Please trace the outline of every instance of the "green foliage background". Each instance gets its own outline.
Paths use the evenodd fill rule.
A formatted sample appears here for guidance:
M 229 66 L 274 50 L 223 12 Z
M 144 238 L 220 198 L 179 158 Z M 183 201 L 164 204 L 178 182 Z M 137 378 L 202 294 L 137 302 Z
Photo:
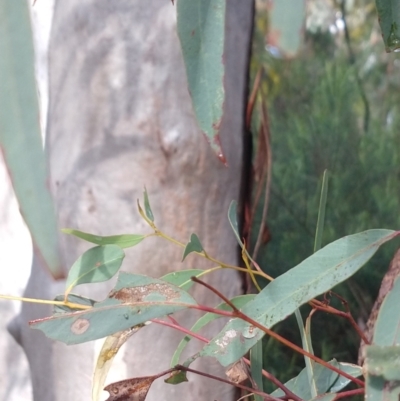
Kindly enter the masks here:
M 335 34 L 323 29 L 306 31 L 304 47 L 295 59 L 288 60 L 276 58 L 266 51 L 264 35 L 268 22 L 268 16 L 261 12 L 257 14 L 253 53 L 252 70 L 253 78 L 261 65 L 266 72 L 260 88 L 267 95 L 272 151 L 272 181 L 268 212 L 267 225 L 271 239 L 263 245 L 257 260 L 266 272 L 275 278 L 312 254 L 323 171 L 329 169 L 329 184 L 323 245 L 347 235 L 373 228 L 400 229 L 400 124 L 399 114 L 400 61 L 397 54 L 385 54 L 373 2 L 364 0 L 355 2 L 352 8 L 342 8 L 344 4 L 335 4 L 333 10 L 339 12 L 345 10 L 349 37 L 346 41 L 345 29 Z M 348 301 L 353 315 L 361 323 L 366 321 L 384 275 L 399 241 L 385 246 L 354 278 L 334 290 Z M 317 313 L 313 318 L 313 339 L 315 352 L 324 358 L 357 363 L 359 339 L 346 321 Z M 282 381 L 290 379 L 304 366 L 303 358 L 280 346 L 273 339 L 265 339 L 264 344 L 264 363 L 267 369 Z M 278 332 L 300 345 L 300 338 L 295 320 L 291 317 L 277 327 Z M 260 225 L 261 208 L 260 204 L 252 233 L 253 245 Z M 257 105 L 253 120 L 253 132 L 257 132 L 259 120 Z M 332 305 L 340 307 L 340 302 L 332 298 Z M 310 309 L 306 306 L 303 312 L 306 317 Z M 271 388 L 268 382 L 265 389 Z

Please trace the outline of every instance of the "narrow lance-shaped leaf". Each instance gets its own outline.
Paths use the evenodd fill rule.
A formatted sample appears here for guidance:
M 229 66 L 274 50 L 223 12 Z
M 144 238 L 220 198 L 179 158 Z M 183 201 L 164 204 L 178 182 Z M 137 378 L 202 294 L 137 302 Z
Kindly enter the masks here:
M 69 344 L 78 344 L 109 336 L 116 333 L 144 323 L 154 318 L 161 317 L 197 304 L 196 301 L 185 291 L 162 280 L 156 279 L 141 275 L 120 272 L 116 286 L 107 299 L 101 302 L 96 303 L 93 308 L 75 313 L 68 313 L 36 320 L 30 322 L 31 327 L 42 331 L 50 338 Z
M 221 160 L 226 162 L 222 152 L 219 137 L 219 133 L 225 99 L 224 78 L 225 72 L 224 59 L 224 44 L 225 30 L 226 0 L 177 0 L 177 28 L 182 50 L 191 97 L 197 121 L 201 130 L 206 136 L 212 148 Z
M 5 0 L 0 2 L 0 149 L 3 153 L 18 201 L 20 206 L 20 210 L 31 233 L 35 248 L 42 257 L 54 278 L 63 278 L 63 273 L 58 251 L 58 239 L 57 225 L 53 203 L 47 184 L 49 179 L 44 154 L 39 123 L 39 110 L 36 83 L 34 73 L 34 53 L 28 5 L 25 1 Z
M 80 284 L 89 283 L 94 283 L 107 281 L 117 273 L 125 256 L 123 251 L 119 246 L 113 245 L 107 245 L 105 246 L 99 246 L 90 249 L 80 256 L 70 269 L 66 283 L 66 288 L 65 295 L 69 294 L 72 288 Z
M 154 222 L 154 216 L 151 208 L 147 191 L 146 187 L 144 190 L 144 202 L 145 212 L 148 219 L 152 222 Z
M 127 234 L 108 236 L 103 236 L 95 235 L 84 232 L 78 230 L 67 228 L 60 230 L 66 234 L 70 234 L 87 241 L 99 245 L 117 245 L 121 248 L 125 248 L 132 247 L 140 243 L 145 237 L 144 235 L 132 234 Z
M 398 232 L 387 230 L 371 230 L 342 238 L 328 245 L 270 283 L 250 302 L 241 309 L 243 313 L 268 328 L 284 319 L 302 305 L 348 278 L 362 267 L 372 256 L 381 245 L 397 236 Z M 236 361 L 246 353 L 265 333 L 240 319 L 234 319 L 229 321 L 220 333 L 200 352 L 199 356 L 211 356 L 217 358 L 222 365 L 226 366 Z M 250 337 L 245 335 L 251 328 L 254 335 Z

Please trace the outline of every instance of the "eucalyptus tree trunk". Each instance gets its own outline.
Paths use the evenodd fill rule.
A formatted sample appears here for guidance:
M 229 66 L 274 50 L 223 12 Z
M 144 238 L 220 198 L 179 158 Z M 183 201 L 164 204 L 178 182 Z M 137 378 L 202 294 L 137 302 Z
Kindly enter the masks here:
M 227 97 L 221 131 L 221 141 L 228 163 L 227 167 L 220 163 L 199 131 L 193 113 L 176 28 L 175 7 L 167 0 L 128 1 L 86 0 L 56 1 L 50 48 L 50 94 L 47 136 L 47 147 L 51 176 L 51 185 L 58 211 L 60 227 L 69 227 L 101 235 L 151 232 L 137 212 L 136 199 L 142 197 L 143 186 L 147 187 L 157 226 L 182 242 L 186 242 L 193 231 L 197 234 L 208 254 L 231 264 L 238 264 L 238 250 L 226 216 L 230 202 L 239 199 L 243 167 L 244 118 L 247 95 L 247 79 L 253 12 L 253 1 L 229 0 L 226 30 L 225 78 Z M 30 366 L 35 401 L 90 401 L 91 378 L 96 356 L 100 345 L 96 342 L 70 347 L 46 339 L 43 334 L 21 325 L 21 330 L 12 329 L 27 353 Z M 120 380 L 131 377 L 151 375 L 168 368 L 171 356 L 183 334 L 152 324 L 133 336 L 119 355 L 110 375 L 110 380 Z M 159 238 L 149 238 L 136 247 L 129 249 L 121 270 L 159 277 L 171 271 L 191 267 L 202 268 L 213 266 L 190 254 L 185 263 L 181 263 L 182 249 Z M 213 400 L 226 401 L 234 398 L 232 388 L 191 375 L 188 383 L 177 386 L 167 385 L 161 380 L 155 381 L 148 395 L 148 400 Z M 40 260 L 34 259 L 31 277 L 26 290 L 26 296 L 51 298 L 63 291 L 64 282 L 52 282 L 40 265 Z M 207 279 L 230 298 L 241 291 L 241 279 L 233 270 L 211 274 Z M 69 236 L 59 236 L 65 270 L 88 248 L 88 244 Z M 76 292 L 98 299 L 104 299 L 113 284 L 106 284 L 78 287 Z M 42 306 L 24 305 L 20 322 L 48 315 L 52 312 Z M 200 302 L 220 302 L 203 288 L 195 288 L 194 295 Z M 196 365 L 201 370 L 222 372 L 211 359 Z M 182 314 L 179 318 L 180 323 L 189 327 L 197 316 Z M 200 348 L 197 342 L 191 347 L 190 354 Z M 211 331 L 202 334 L 211 338 Z

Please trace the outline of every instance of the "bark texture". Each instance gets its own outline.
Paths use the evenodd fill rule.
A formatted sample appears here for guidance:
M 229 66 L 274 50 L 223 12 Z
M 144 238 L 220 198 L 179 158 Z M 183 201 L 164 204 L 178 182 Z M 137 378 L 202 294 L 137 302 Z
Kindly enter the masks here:
M 226 42 L 226 89 L 228 93 L 222 125 L 221 139 L 229 167 L 223 166 L 213 154 L 196 126 L 186 83 L 186 78 L 175 25 L 175 8 L 166 0 L 131 1 L 79 0 L 60 1 L 56 3 L 50 48 L 50 93 L 47 143 L 52 189 L 57 207 L 60 227 L 70 227 L 101 235 L 150 232 L 137 213 L 136 199 L 141 198 L 144 184 L 149 192 L 156 223 L 159 227 L 181 241 L 186 241 L 192 232 L 197 233 L 209 254 L 229 263 L 238 264 L 236 242 L 226 217 L 230 201 L 239 198 L 243 164 L 244 115 L 247 95 L 247 75 L 253 13 L 253 1 L 229 0 Z M 35 401 L 86 401 L 90 399 L 91 379 L 98 342 L 69 347 L 47 340 L 42 334 L 15 323 L 11 329 L 26 351 L 30 366 Z M 179 333 L 152 325 L 135 334 L 122 352 L 109 379 L 116 380 L 153 374 L 167 368 L 173 351 L 181 337 Z M 182 250 L 160 239 L 152 238 L 129 250 L 121 270 L 158 277 L 175 269 L 210 266 L 198 258 L 189 256 L 186 264 L 180 264 Z M 154 383 L 148 395 L 147 401 L 187 400 L 206 401 L 212 400 L 227 401 L 233 399 L 233 389 L 191 375 L 189 383 L 176 386 L 167 385 L 159 380 Z M 51 298 L 64 290 L 64 282 L 52 282 L 35 258 L 26 292 L 26 296 Z M 229 297 L 241 292 L 241 279 L 232 271 L 224 271 L 209 278 L 216 287 Z M 65 270 L 89 245 L 72 237 L 59 236 Z M 98 299 L 104 298 L 112 286 L 108 284 L 79 287 L 79 293 Z M 19 322 L 51 314 L 42 306 L 24 305 Z M 201 302 L 219 302 L 203 289 L 196 288 L 193 295 Z M 197 367 L 211 372 L 216 363 L 210 360 Z M 181 323 L 189 326 L 195 317 L 184 314 L 179 318 Z

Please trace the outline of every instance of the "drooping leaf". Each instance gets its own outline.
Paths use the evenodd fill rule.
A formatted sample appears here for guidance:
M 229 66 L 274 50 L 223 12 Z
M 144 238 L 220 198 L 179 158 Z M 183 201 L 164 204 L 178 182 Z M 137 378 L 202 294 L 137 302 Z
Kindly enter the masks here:
M 252 347 L 250 351 L 251 373 L 252 378 L 257 385 L 257 389 L 260 391 L 263 391 L 263 378 L 262 374 L 263 360 L 263 349 L 262 340 L 260 340 Z M 254 401 L 262 401 L 265 399 L 260 395 L 254 394 Z
M 378 13 L 379 21 L 385 46 L 387 52 L 395 51 L 400 48 L 400 3 L 396 0 L 376 0 L 376 5 Z
M 158 375 L 149 377 L 135 378 L 124 380 L 110 384 L 103 389 L 109 392 L 110 396 L 106 401 L 144 401 L 150 388 L 150 387 L 154 380 L 158 378 Z
M 145 212 L 148 219 L 152 222 L 154 222 L 154 217 L 150 204 L 148 195 L 147 190 L 148 189 L 144 188 L 144 202 Z
M 194 283 L 190 278 L 194 276 L 197 277 L 203 274 L 205 270 L 197 269 L 188 269 L 186 270 L 177 271 L 169 273 L 166 275 L 161 277 L 161 279 L 177 286 L 181 288 L 186 291 L 191 288 Z
M 307 319 L 307 322 L 305 326 L 304 325 L 302 317 L 300 311 L 297 309 L 295 312 L 295 316 L 299 327 L 303 349 L 313 355 L 314 355 L 311 338 L 310 322 L 311 318 L 310 315 Z M 318 394 L 318 390 L 316 382 L 316 378 L 314 370 L 316 364 L 311 358 L 304 356 L 308 381 L 310 388 L 311 396 L 315 398 Z
M 200 241 L 197 235 L 193 233 L 191 236 L 189 241 L 185 247 L 183 254 L 182 261 L 183 262 L 187 255 L 188 255 L 193 252 L 197 252 L 199 253 L 204 251 L 204 250 Z
M 69 344 L 78 344 L 109 336 L 116 333 L 144 323 L 154 318 L 161 317 L 197 304 L 196 301 L 186 292 L 180 288 L 160 280 L 141 275 L 120 272 L 116 286 L 107 299 L 94 305 L 91 309 L 73 313 L 65 313 L 61 315 L 39 319 L 30 322 L 31 327 L 42 331 L 50 338 Z
M 300 0 L 293 2 L 290 0 L 280 0 L 271 2 L 269 8 L 269 29 L 267 41 L 268 45 L 272 47 L 274 51 L 282 57 L 294 57 L 300 49 L 303 41 L 303 33 L 306 14 L 306 0 Z
M 107 281 L 117 273 L 125 256 L 123 251 L 118 245 L 107 245 L 95 247 L 90 249 L 80 256 L 70 269 L 66 283 L 66 295 L 77 285 L 85 283 L 94 283 Z
M 196 333 L 200 331 L 204 327 L 211 322 L 221 317 L 220 315 L 213 313 L 206 313 L 191 327 L 190 331 Z M 173 355 L 170 365 L 172 367 L 176 366 L 179 362 L 180 357 L 183 351 L 189 342 L 193 338 L 190 336 L 185 336 L 180 342 L 176 350 Z M 255 294 L 245 294 L 247 295 L 242 295 L 232 298 L 230 301 L 239 309 L 252 300 L 255 296 Z M 230 306 L 224 302 L 218 305 L 216 309 L 226 310 L 228 311 L 232 310 Z
M 2 151 L 19 204 L 20 210 L 31 233 L 35 247 L 55 279 L 64 277 L 59 256 L 57 224 L 53 203 L 48 186 L 49 177 L 46 166 L 46 161 L 41 138 L 36 82 L 34 74 L 34 52 L 30 22 L 28 3 L 23 1 L 5 0 L 0 2 L 0 151 Z
M 339 391 L 349 383 L 349 379 L 343 377 L 321 365 L 316 364 L 314 373 L 315 375 L 315 381 L 318 394 L 322 394 L 328 391 L 335 393 Z M 288 389 L 301 398 L 307 400 L 312 399 L 306 368 L 304 368 L 296 377 L 289 380 L 285 385 Z M 358 366 L 345 363 L 339 363 L 334 359 L 328 363 L 351 375 L 354 377 L 358 377 L 362 375 L 362 368 Z M 284 396 L 283 390 L 277 388 L 271 395 L 275 397 L 279 397 Z
M 237 218 L 237 202 L 233 200 L 230 204 L 228 212 L 228 219 L 239 244 L 240 244 L 241 248 L 245 247 L 244 246 L 239 233 L 239 228 Z
M 398 232 L 387 230 L 371 230 L 342 238 L 326 246 L 287 272 L 277 278 L 269 284 L 250 302 L 241 309 L 243 313 L 269 328 L 284 319 L 302 305 L 348 278 L 358 270 L 368 261 L 381 245 L 397 236 Z M 231 319 L 214 339 L 202 349 L 198 356 L 211 356 L 217 358 L 222 365 L 226 366 L 236 361 L 241 357 L 258 341 L 263 337 L 264 333 L 258 329 L 254 329 L 254 335 L 250 338 L 244 335 L 251 325 L 239 319 Z
M 224 80 L 225 70 L 223 57 L 224 49 L 226 0 L 177 0 L 177 28 L 187 75 L 188 83 L 196 118 L 200 128 L 207 138 L 212 148 L 221 160 L 225 161 L 221 148 L 219 137 L 219 131 L 222 117 L 225 98 Z
M 140 243 L 145 237 L 144 235 L 131 234 L 127 234 L 108 236 L 103 236 L 93 235 L 88 233 L 73 229 L 67 228 L 60 230 L 64 233 L 72 235 L 85 240 L 92 243 L 103 246 L 106 245 L 116 245 L 122 248 L 132 247 Z
M 128 329 L 124 331 L 116 333 L 106 338 L 103 345 L 98 357 L 94 373 L 92 389 L 92 401 L 99 401 L 102 392 L 104 387 L 104 384 L 113 361 L 116 355 L 123 344 L 135 333 L 139 330 L 141 326 L 136 326 L 136 327 Z

